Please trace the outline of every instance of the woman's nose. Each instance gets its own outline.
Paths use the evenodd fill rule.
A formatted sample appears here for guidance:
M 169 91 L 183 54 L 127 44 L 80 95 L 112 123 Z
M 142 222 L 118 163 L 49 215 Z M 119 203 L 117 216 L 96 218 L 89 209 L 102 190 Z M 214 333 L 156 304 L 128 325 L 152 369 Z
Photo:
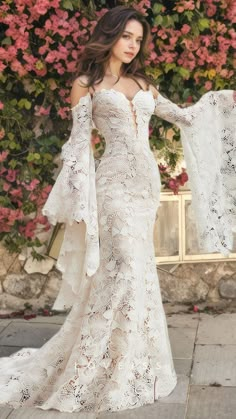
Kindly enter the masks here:
M 136 45 L 136 44 L 135 40 L 130 40 L 130 47 L 134 48 Z

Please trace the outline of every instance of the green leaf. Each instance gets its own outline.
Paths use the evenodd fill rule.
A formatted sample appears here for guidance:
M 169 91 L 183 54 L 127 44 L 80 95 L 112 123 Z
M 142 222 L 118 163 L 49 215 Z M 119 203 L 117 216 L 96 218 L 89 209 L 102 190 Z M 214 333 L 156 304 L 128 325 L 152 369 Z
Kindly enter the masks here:
M 178 66 L 177 71 L 184 79 L 188 79 L 190 76 L 190 71 L 187 69 L 183 67 L 179 67 Z
M 192 11 L 185 11 L 184 13 L 190 23 L 192 20 L 194 15 Z
M 15 169 L 15 167 L 16 167 L 18 162 L 16 161 L 18 160 L 13 159 L 9 161 L 9 167 L 12 167 L 10 168 Z
M 30 102 L 25 98 L 23 98 L 19 100 L 18 105 L 19 108 L 22 109 L 24 108 L 28 110 L 31 108 L 31 102 Z
M 172 20 L 175 22 L 179 22 L 179 15 L 177 14 L 175 14 L 171 16 Z
M 10 103 L 14 108 L 17 104 L 17 100 L 15 98 L 11 100 Z
M 201 18 L 201 20 L 200 18 L 198 22 L 198 26 L 200 30 L 200 31 L 204 31 L 205 29 L 209 28 L 210 24 L 210 23 L 209 19 L 205 18 Z
M 27 157 L 26 159 L 29 163 L 30 162 L 34 161 L 34 153 L 32 153 L 30 152 Z
M 7 207 L 9 207 L 11 203 L 11 201 L 8 196 L 0 196 L 0 206 Z
M 38 79 L 34 79 L 35 91 L 35 95 L 36 97 L 40 94 L 44 92 L 45 92 L 45 84 L 41 81 Z
M 9 145 L 9 148 L 13 150 L 17 148 L 17 144 L 13 141 L 11 141 Z
M 47 153 L 44 154 L 44 159 L 48 160 L 46 161 L 50 161 L 54 158 L 53 157 L 51 154 Z
M 22 207 L 21 207 L 24 214 L 27 215 L 35 211 L 36 207 L 35 203 L 28 201 L 24 201 Z
M 2 74 L 4 73 L 0 73 L 0 81 L 4 83 L 5 83 L 6 79 L 7 81 L 7 76 L 5 75 Z
M 12 45 L 12 41 L 11 37 L 6 37 L 2 40 L 1 44 L 2 42 L 2 45 Z
M 155 17 L 154 21 L 155 25 L 161 25 L 163 22 L 163 17 L 160 15 L 159 15 Z
M 191 94 L 191 89 L 188 88 L 184 90 L 183 97 L 182 95 L 184 102 Z
M 30 102 L 27 100 L 26 99 L 25 105 L 25 109 L 29 110 L 30 108 L 31 110 L 31 102 Z
M 13 140 L 15 136 L 12 132 L 9 132 L 8 131 L 7 136 L 11 142 Z
M 176 68 L 176 63 L 168 63 L 164 65 L 164 69 L 165 73 L 167 73 L 171 70 L 175 68 Z
M 154 3 L 153 12 L 154 14 L 158 14 L 162 11 L 163 7 L 163 4 L 158 3 Z
M 8 82 L 6 86 L 6 90 L 8 91 L 11 91 L 13 87 L 13 83 L 9 81 Z
M 69 10 L 73 11 L 74 7 L 73 9 L 73 5 L 71 1 L 69 0 L 63 0 L 63 4 L 62 2 L 64 8 L 68 10 Z

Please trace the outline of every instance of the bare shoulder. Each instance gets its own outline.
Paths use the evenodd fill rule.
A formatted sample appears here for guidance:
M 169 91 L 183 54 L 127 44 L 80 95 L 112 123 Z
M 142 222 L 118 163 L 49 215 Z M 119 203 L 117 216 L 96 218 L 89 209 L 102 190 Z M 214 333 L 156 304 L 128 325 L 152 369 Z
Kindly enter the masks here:
M 84 75 L 75 79 L 72 85 L 70 97 L 71 99 L 71 107 L 73 107 L 77 105 L 81 97 L 88 95 L 89 89 L 86 85 L 88 80 L 86 76 Z
M 150 84 L 149 88 L 153 94 L 153 96 L 156 100 L 157 98 L 159 93 L 157 89 L 157 88 Z

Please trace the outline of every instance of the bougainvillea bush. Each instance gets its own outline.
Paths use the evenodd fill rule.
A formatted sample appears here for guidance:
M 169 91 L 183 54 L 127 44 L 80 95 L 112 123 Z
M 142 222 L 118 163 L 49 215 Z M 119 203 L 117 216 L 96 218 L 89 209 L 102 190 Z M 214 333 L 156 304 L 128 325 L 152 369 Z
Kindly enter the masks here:
M 37 236 L 38 232 L 47 231 L 49 227 L 48 221 L 41 213 L 41 209 L 51 189 L 54 179 L 55 159 L 68 136 L 71 127 L 69 94 L 71 83 L 75 75 L 79 55 L 89 37 L 98 18 L 109 8 L 119 4 L 130 4 L 145 14 L 152 27 L 153 40 L 150 46 L 151 53 L 146 68 L 147 73 L 153 77 L 161 92 L 177 103 L 191 104 L 207 91 L 234 87 L 235 83 L 234 69 L 236 62 L 235 52 L 236 42 L 236 34 L 232 24 L 236 22 L 235 0 L 185 0 L 181 1 L 165 0 L 157 2 L 146 0 L 138 2 L 117 2 L 65 0 L 3 0 L 0 6 L 0 84 L 0 236 L 9 250 L 19 252 L 26 246 L 31 247 L 34 257 L 39 257 L 37 249 L 41 244 Z M 179 186 L 186 182 L 188 174 L 183 170 L 173 178 L 171 174 L 176 165 L 180 152 L 177 146 L 180 133 L 168 123 L 152 118 L 150 132 L 151 146 L 165 156 L 165 164 L 160 164 L 163 186 L 171 188 L 177 194 Z M 93 140 L 95 154 L 99 155 L 103 149 L 103 140 L 94 131 Z M 168 135 L 171 129 L 172 135 L 170 140 Z

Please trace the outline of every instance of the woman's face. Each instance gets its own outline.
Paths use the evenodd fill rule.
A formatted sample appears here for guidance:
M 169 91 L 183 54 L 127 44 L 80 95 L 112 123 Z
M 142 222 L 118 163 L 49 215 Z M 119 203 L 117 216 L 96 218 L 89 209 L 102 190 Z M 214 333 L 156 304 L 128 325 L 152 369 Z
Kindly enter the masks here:
M 112 57 L 124 63 L 130 63 L 138 53 L 140 49 L 143 36 L 143 27 L 141 23 L 133 19 L 128 21 L 126 25 L 122 35 L 113 47 L 112 50 Z

